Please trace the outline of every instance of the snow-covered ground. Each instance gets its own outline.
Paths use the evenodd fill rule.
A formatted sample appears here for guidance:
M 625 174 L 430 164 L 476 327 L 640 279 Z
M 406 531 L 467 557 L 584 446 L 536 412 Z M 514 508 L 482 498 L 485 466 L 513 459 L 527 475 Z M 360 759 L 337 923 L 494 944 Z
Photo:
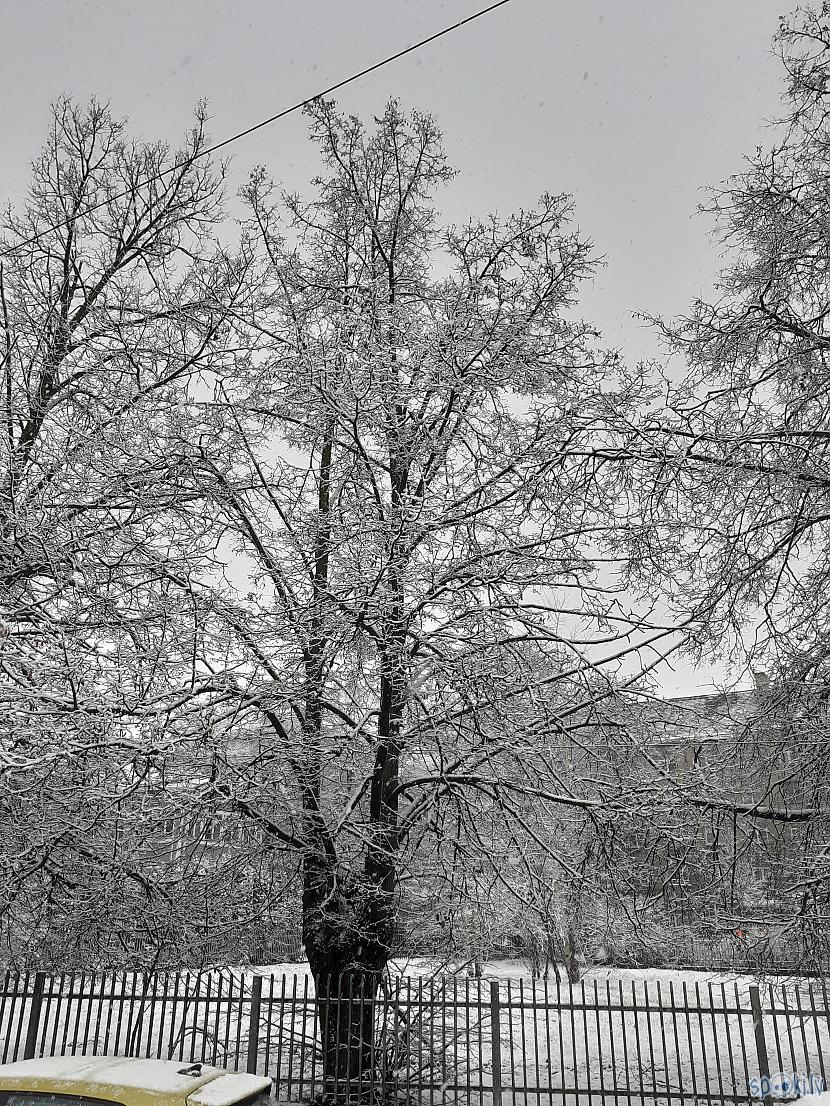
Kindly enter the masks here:
M 795 1099 L 790 1087 L 805 1088 L 807 1075 L 830 1081 L 830 1005 L 822 984 L 802 978 L 757 984 L 752 978 L 686 971 L 591 968 L 579 984 L 531 979 L 526 963 L 516 960 L 485 963 L 481 980 L 468 977 L 465 967 L 421 959 L 396 962 L 386 996 L 388 1014 L 383 1046 L 389 1056 L 405 1042 L 390 1062 L 401 1080 L 429 1082 L 428 1101 L 490 1101 L 495 1043 L 498 1038 L 505 1105 L 567 1094 L 566 1106 L 599 1100 L 655 1104 L 682 1097 L 717 1100 L 721 1095 L 762 1099 L 753 1082 L 768 1074 L 779 1098 Z M 166 975 L 146 985 L 139 976 L 47 980 L 38 1046 L 44 1054 L 95 1050 L 101 1053 L 167 1056 L 244 1069 L 248 1064 L 250 1021 L 255 976 L 264 976 L 257 1045 L 258 1067 L 279 1081 L 281 1097 L 308 1095 L 316 1058 L 316 1011 L 307 965 L 286 963 Z M 11 1053 L 19 1054 L 28 1021 L 29 1004 L 0 1007 L 0 1027 Z M 759 1058 L 753 1014 L 761 1010 L 767 1065 Z
M 561 1089 L 581 1090 L 594 1099 L 638 1102 L 641 1090 L 652 1103 L 678 1096 L 716 1099 L 721 1095 L 762 1099 L 760 1079 L 768 1072 L 777 1099 L 795 1099 L 794 1086 L 804 1087 L 809 1076 L 816 1080 L 830 1079 L 830 1009 L 824 986 L 804 977 L 760 982 L 751 977 L 688 971 L 591 968 L 578 984 L 532 979 L 526 964 L 517 960 L 485 963 L 481 980 L 470 979 L 463 969 L 453 977 L 453 966 L 416 958 L 391 965 L 402 979 L 391 988 L 394 996 L 421 1035 L 422 1050 L 456 1073 L 456 1080 L 471 1079 L 471 1091 L 492 1079 L 491 983 L 497 983 L 502 1077 L 506 1101 L 524 1101 L 528 1091 L 546 1095 Z M 245 969 L 271 978 L 267 984 L 281 994 L 284 983 L 298 998 L 313 992 L 305 965 L 277 964 Z M 766 1064 L 759 1055 L 754 1014 L 759 1008 L 766 1046 Z M 439 998 L 435 1008 L 420 998 Z
M 688 988 L 710 986 L 738 986 L 742 992 L 759 983 L 755 977 L 742 974 L 674 969 L 590 967 L 583 971 L 580 982 L 604 987 L 607 981 L 615 988 L 620 983 L 626 985 L 661 984 L 666 990 L 671 983 L 676 989 L 685 983 Z M 456 975 L 459 979 L 472 978 L 466 965 L 419 957 L 394 960 L 390 965 L 390 975 L 415 979 L 426 979 Z M 519 959 L 505 959 L 485 962 L 482 966 L 482 981 L 505 983 L 509 981 L 529 986 L 532 982 L 531 973 L 527 962 Z M 310 974 L 307 963 L 288 962 L 253 966 L 240 966 L 227 969 L 238 974 L 256 974 L 304 978 Z M 808 977 L 775 975 L 763 981 L 762 985 L 772 987 L 777 993 L 795 987 L 803 991 L 811 985 L 821 987 Z M 556 977 L 552 970 L 549 974 L 549 989 L 556 989 Z M 564 968 L 560 968 L 561 979 L 565 979 Z

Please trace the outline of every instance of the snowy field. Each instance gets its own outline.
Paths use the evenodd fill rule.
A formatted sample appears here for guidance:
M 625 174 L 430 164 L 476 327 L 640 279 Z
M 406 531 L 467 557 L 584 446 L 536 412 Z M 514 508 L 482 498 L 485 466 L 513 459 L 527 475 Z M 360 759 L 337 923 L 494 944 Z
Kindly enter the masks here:
M 684 982 L 688 985 L 739 985 L 743 990 L 758 982 L 754 977 L 742 974 L 672 969 L 609 968 L 600 966 L 588 968 L 582 972 L 582 982 L 603 984 L 607 981 L 640 984 L 661 983 L 666 986 L 672 981 L 676 984 Z M 467 964 L 452 963 L 421 957 L 394 960 L 390 964 L 390 973 L 394 976 L 428 979 L 437 975 L 457 974 L 459 978 L 467 978 Z M 526 961 L 519 959 L 502 959 L 482 963 L 482 980 L 531 984 L 531 971 Z M 227 970 L 244 974 L 282 975 L 303 977 L 309 973 L 306 963 L 281 963 L 234 967 Z M 777 988 L 806 987 L 811 982 L 807 977 L 775 975 L 764 982 Z M 556 980 L 551 968 L 549 985 L 555 988 Z M 820 989 L 821 984 L 813 980 L 814 987 Z M 559 967 L 564 981 L 564 968 Z
M 830 1044 L 830 1007 L 823 985 L 810 979 L 778 977 L 760 984 L 751 977 L 687 971 L 592 968 L 578 984 L 532 980 L 526 964 L 518 960 L 485 963 L 481 980 L 447 977 L 447 966 L 419 959 L 396 963 L 392 969 L 407 979 L 401 1004 L 419 1010 L 417 991 L 434 995 L 437 987 L 451 1010 L 466 1009 L 468 1017 L 459 1024 L 444 1010 L 423 1027 L 424 1048 L 449 1061 L 461 1082 L 470 1077 L 470 1092 L 487 1087 L 492 1078 L 491 984 L 497 984 L 502 1083 L 506 1102 L 545 1098 L 570 1102 L 666 1102 L 679 1099 L 720 1101 L 761 1098 L 752 1092 L 763 1075 L 768 1074 L 780 1100 L 796 1098 L 787 1088 L 810 1074 L 829 1084 Z M 278 987 L 297 977 L 296 994 L 312 988 L 303 965 L 262 965 L 254 970 L 275 978 Z M 760 1050 L 753 1013 L 760 1012 L 766 1056 Z M 455 1040 L 459 1028 L 454 1056 L 445 1057 L 444 1041 Z
M 532 979 L 523 961 L 485 963 L 482 980 L 469 978 L 464 969 L 419 959 L 396 962 L 384 999 L 380 1044 L 386 1069 L 400 1088 L 429 1102 L 492 1102 L 493 1068 L 500 1069 L 504 1105 L 524 1102 L 601 1103 L 735 1102 L 761 1099 L 752 1082 L 769 1074 L 780 1099 L 791 1099 L 792 1077 L 811 1073 L 829 1083 L 830 1005 L 822 984 L 802 978 L 756 984 L 751 978 L 687 971 L 592 968 L 577 985 Z M 306 965 L 289 963 L 157 975 L 149 981 L 128 973 L 46 980 L 35 1049 L 40 1055 L 83 1051 L 114 1054 L 154 1055 L 244 1069 L 252 1063 L 275 1078 L 281 1098 L 304 1098 L 319 1081 L 313 987 Z M 21 1055 L 29 1023 L 30 998 L 4 996 L 0 1011 L 7 1060 Z M 766 1056 L 760 1050 L 753 1013 L 760 1013 Z M 251 1014 L 260 1003 L 255 1037 L 251 1036 Z M 256 1001 L 254 981 L 262 976 L 261 999 Z

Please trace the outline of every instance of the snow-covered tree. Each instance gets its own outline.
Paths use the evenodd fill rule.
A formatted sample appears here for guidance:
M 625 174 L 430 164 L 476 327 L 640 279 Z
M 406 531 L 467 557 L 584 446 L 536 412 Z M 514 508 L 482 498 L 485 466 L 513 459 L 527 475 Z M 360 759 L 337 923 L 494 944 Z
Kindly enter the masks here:
M 759 740 L 743 771 L 743 787 L 754 803 L 741 802 L 726 783 L 719 797 L 716 767 L 709 785 L 710 809 L 743 817 L 735 837 L 750 837 L 777 824 L 812 827 L 813 846 L 804 860 L 787 859 L 794 924 L 815 912 L 810 904 L 819 890 L 826 897 L 827 767 L 830 744 L 827 724 L 830 558 L 828 491 L 830 484 L 830 278 L 827 221 L 830 149 L 830 4 L 784 16 L 774 43 L 786 76 L 782 118 L 740 173 L 712 192 L 704 211 L 713 218 L 724 263 L 712 300 L 696 300 L 686 315 L 672 322 L 655 320 L 676 363 L 662 403 L 640 418 L 630 441 L 630 480 L 643 509 L 642 526 L 630 528 L 632 563 L 650 594 L 658 580 L 670 604 L 694 629 L 689 643 L 692 656 L 713 655 L 731 661 L 734 668 L 768 672 L 775 709 L 744 735 L 743 751 L 754 732 Z M 735 779 L 728 762 L 719 778 Z
M 351 980 L 373 994 L 390 956 L 399 896 L 428 852 L 447 857 L 437 842 L 455 832 L 482 863 L 497 864 L 477 834 L 483 819 L 512 819 L 518 834 L 533 832 L 521 815 L 530 798 L 542 819 L 547 805 L 596 805 L 598 797 L 574 793 L 546 755 L 547 740 L 567 740 L 584 725 L 586 706 L 613 687 L 614 664 L 649 627 L 626 615 L 603 539 L 619 522 L 614 469 L 606 477 L 604 445 L 636 394 L 619 373 L 616 356 L 596 353 L 596 332 L 575 313 L 578 288 L 596 266 L 591 246 L 571 227 L 568 197 L 547 195 L 527 211 L 444 229 L 435 214 L 434 195 L 451 174 L 434 120 L 390 103 L 372 131 L 321 101 L 307 112 L 324 167 L 311 199 L 279 195 L 260 169 L 243 192 L 249 208 L 245 248 L 258 254 L 257 297 L 235 323 L 250 353 L 229 360 L 210 409 L 214 432 L 197 451 L 206 493 L 228 529 L 246 580 L 226 616 L 251 673 L 240 693 L 240 718 L 257 719 L 272 748 L 255 778 L 229 771 L 216 788 L 243 815 L 260 823 L 273 843 L 301 857 L 303 941 L 318 988 Z M 356 1068 L 369 1032 L 344 1020 L 325 1040 L 329 1071 L 339 1049 Z
M 186 550 L 180 543 L 178 519 L 188 496 L 188 460 L 177 446 L 179 420 L 218 343 L 221 324 L 244 288 L 244 263 L 222 255 L 213 234 L 221 209 L 221 178 L 203 157 L 206 146 L 203 110 L 180 150 L 133 142 L 108 109 L 94 102 L 83 109 L 64 99 L 54 106 L 48 142 L 32 167 L 31 191 L 18 212 L 6 211 L 0 227 L 0 687 L 0 808 L 11 833 L 3 851 L 3 908 L 21 907 L 29 887 L 79 886 L 78 868 L 87 865 L 117 881 L 126 877 L 112 843 L 94 832 L 95 821 L 136 787 L 135 774 L 125 770 L 139 754 L 163 753 L 180 741 L 197 741 L 200 726 L 172 717 L 184 701 L 199 705 L 207 671 L 194 667 L 193 640 L 200 622 L 185 583 L 197 567 L 209 572 L 216 540 L 210 520 L 188 525 Z

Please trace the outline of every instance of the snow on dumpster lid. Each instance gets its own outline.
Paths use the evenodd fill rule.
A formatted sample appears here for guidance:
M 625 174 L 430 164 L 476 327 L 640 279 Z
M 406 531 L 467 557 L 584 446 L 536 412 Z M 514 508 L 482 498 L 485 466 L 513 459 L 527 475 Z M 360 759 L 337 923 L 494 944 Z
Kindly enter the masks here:
M 187 1063 L 150 1058 L 99 1057 L 77 1055 L 46 1057 L 16 1062 L 0 1066 L 0 1083 L 24 1081 L 28 1083 L 46 1080 L 68 1084 L 85 1084 L 87 1088 L 102 1087 L 121 1087 L 139 1090 L 150 1094 L 179 1095 L 183 1098 L 190 1092 L 224 1074 L 224 1070 L 201 1064 L 198 1072 L 190 1075 L 182 1074 L 182 1070 L 188 1067 Z
M 251 1074 L 225 1072 L 199 1088 L 186 1098 L 188 1106 L 231 1106 L 240 1101 L 268 1091 L 271 1086 L 271 1078 Z

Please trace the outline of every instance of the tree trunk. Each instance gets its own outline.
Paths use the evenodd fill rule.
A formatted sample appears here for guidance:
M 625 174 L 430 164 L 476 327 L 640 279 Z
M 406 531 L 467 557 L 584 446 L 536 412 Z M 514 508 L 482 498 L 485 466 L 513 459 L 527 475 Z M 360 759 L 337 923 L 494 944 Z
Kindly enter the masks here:
M 551 968 L 553 969 L 557 982 L 560 982 L 560 975 L 557 954 L 556 934 L 552 926 L 547 925 L 545 931 L 545 971 L 544 978 L 547 979 Z
M 370 1102 L 381 1074 L 381 1064 L 375 1048 L 375 1007 L 381 973 L 363 970 L 315 978 L 317 1016 L 322 1062 L 323 1096 L 326 1103 Z
M 578 957 L 578 944 L 575 923 L 570 919 L 567 924 L 564 936 L 564 958 L 566 974 L 570 983 L 579 982 L 581 975 L 581 967 Z
M 369 1102 L 373 1085 L 377 1086 L 382 1063 L 375 1047 L 375 1001 L 389 958 L 389 908 L 383 895 L 340 869 L 330 852 L 310 852 L 305 859 L 303 911 L 303 942 L 315 986 L 317 1019 L 322 1063 L 323 1094 L 325 1103 Z

